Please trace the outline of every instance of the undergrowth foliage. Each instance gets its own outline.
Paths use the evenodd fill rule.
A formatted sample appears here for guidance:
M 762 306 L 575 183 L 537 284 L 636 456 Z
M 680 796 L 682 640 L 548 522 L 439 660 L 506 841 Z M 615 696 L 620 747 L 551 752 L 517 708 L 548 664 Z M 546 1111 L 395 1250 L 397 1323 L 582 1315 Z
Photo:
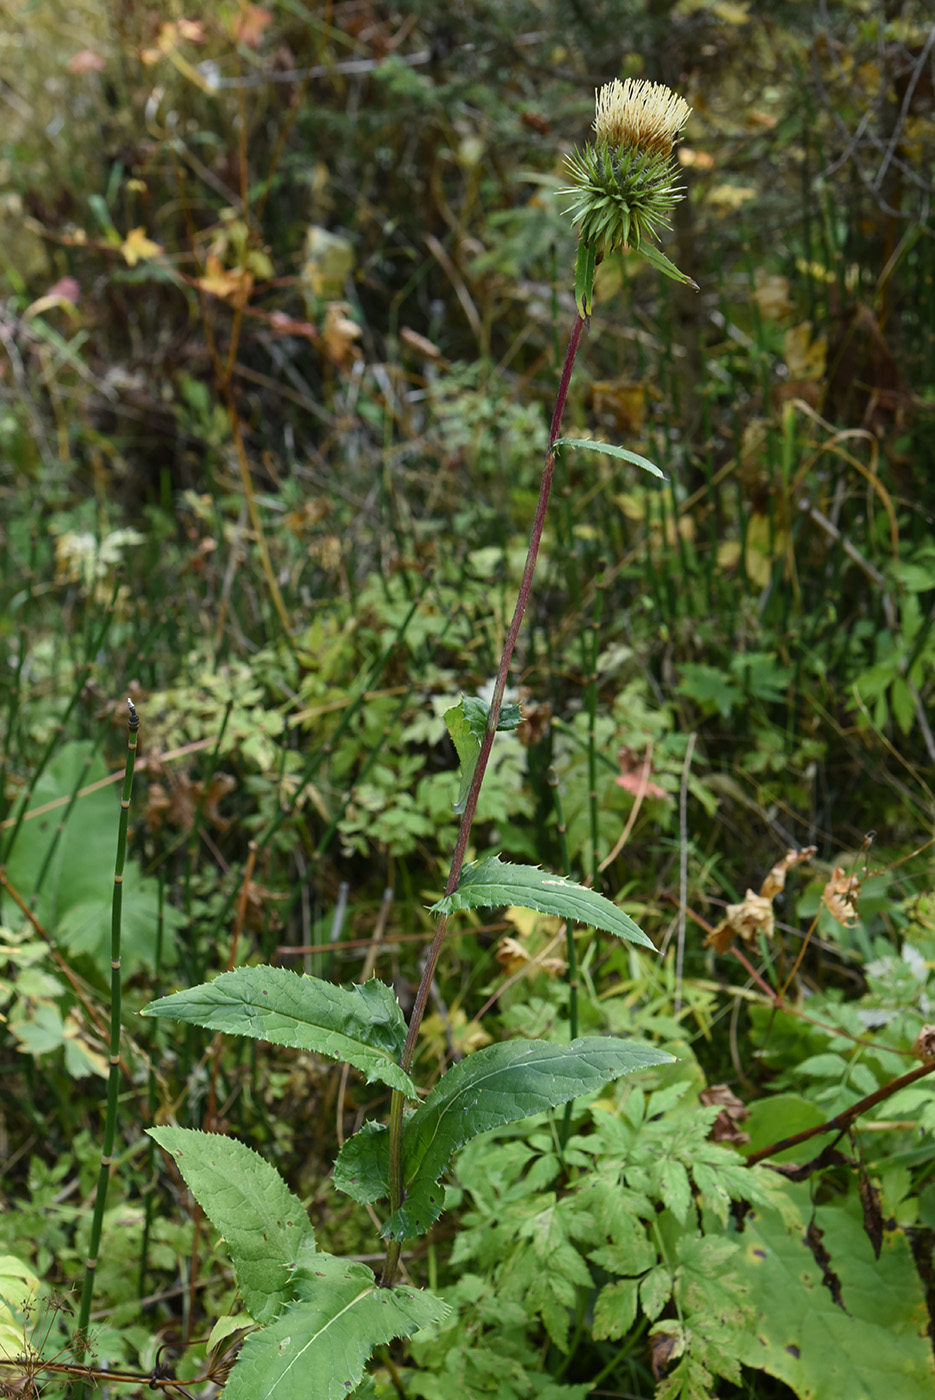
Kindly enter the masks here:
M 932 241 L 924 236 L 931 148 L 931 16 L 909 3 L 881 16 L 843 5 L 827 34 L 738 5 L 623 6 L 634 53 L 607 52 L 612 6 L 473 5 L 444 14 L 420 0 L 403 16 L 366 7 L 284 8 L 22 12 L 0 39 L 18 58 L 3 86 L 10 122 L 0 137 L 0 490 L 3 500 L 0 720 L 5 770 L 0 852 L 6 1204 L 0 1223 L 0 1389 L 300 1398 L 342 1395 L 575 1399 L 606 1390 L 662 1400 L 738 1395 L 922 1400 L 935 1375 L 933 917 L 929 852 L 935 747 L 926 714 L 935 676 L 930 425 L 935 364 Z M 586 141 L 591 71 L 637 73 L 601 87 Z M 117 755 L 130 693 L 129 761 Z

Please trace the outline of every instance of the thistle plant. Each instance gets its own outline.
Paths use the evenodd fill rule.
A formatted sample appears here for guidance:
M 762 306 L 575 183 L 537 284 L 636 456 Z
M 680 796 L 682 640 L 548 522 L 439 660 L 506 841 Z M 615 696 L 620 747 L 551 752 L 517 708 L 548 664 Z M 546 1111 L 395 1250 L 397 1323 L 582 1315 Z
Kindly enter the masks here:
M 380 1279 L 366 1267 L 318 1252 L 308 1215 L 275 1170 L 243 1143 L 167 1124 L 149 1133 L 174 1159 L 194 1196 L 226 1241 L 247 1313 L 217 1325 L 219 1337 L 234 1327 L 252 1327 L 225 1388 L 225 1400 L 341 1400 L 358 1386 L 372 1348 L 444 1319 L 447 1305 L 433 1294 L 397 1282 L 404 1244 L 426 1234 L 445 1208 L 442 1180 L 454 1153 L 481 1132 L 565 1105 L 625 1074 L 671 1060 L 655 1047 L 606 1036 L 574 1037 L 565 1045 L 514 1040 L 486 1046 L 448 1070 L 423 1099 L 412 1076 L 423 1015 L 451 918 L 465 909 L 520 906 L 598 928 L 651 950 L 652 943 L 627 914 L 594 890 L 531 866 L 506 864 L 496 856 L 469 861 L 469 844 L 478 798 L 496 734 L 520 723 L 519 707 L 503 704 L 511 660 L 531 591 L 551 488 L 556 451 L 563 445 L 597 447 L 661 476 L 655 465 L 624 449 L 559 436 L 572 373 L 590 306 L 596 258 L 627 243 L 668 275 L 689 280 L 644 240 L 662 226 L 682 192 L 674 183 L 673 144 L 691 109 L 659 84 L 613 82 L 598 93 L 595 141 L 571 158 L 573 216 L 582 228 L 575 287 L 578 309 L 562 368 L 523 574 L 490 702 L 464 696 L 445 717 L 461 763 L 460 828 L 445 889 L 432 910 L 439 918 L 408 1025 L 391 988 L 375 978 L 348 989 L 279 967 L 239 967 L 223 973 L 212 982 L 161 998 L 142 1012 L 343 1060 L 392 1092 L 387 1124 L 372 1120 L 343 1144 L 335 1164 L 333 1186 L 361 1204 L 380 1208 L 386 1250 Z
M 697 285 L 647 240 L 657 238 L 660 228 L 669 227 L 671 211 L 686 192 L 677 182 L 677 164 L 673 154 L 675 143 L 692 110 L 687 102 L 662 84 L 630 79 L 616 80 L 597 90 L 593 140 L 567 158 L 571 185 L 561 192 L 573 198 L 566 211 L 581 231 L 576 270 L 576 301 L 582 317 L 590 315 L 594 270 L 606 254 L 629 247 L 664 274 L 689 285 Z

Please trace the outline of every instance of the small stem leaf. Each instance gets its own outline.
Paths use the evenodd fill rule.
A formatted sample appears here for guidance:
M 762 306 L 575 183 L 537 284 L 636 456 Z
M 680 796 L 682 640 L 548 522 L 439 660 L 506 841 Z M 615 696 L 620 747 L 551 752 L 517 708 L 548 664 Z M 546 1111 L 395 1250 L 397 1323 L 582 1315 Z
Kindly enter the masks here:
M 228 1137 L 177 1127 L 158 1127 L 147 1130 L 150 1136 L 176 1160 L 184 1180 L 202 1209 L 227 1242 L 241 1295 L 250 1314 L 259 1323 L 271 1322 L 295 1296 L 294 1272 L 299 1259 L 315 1252 L 314 1233 L 303 1204 L 288 1188 L 277 1170 L 246 1145 Z
M 463 813 L 467 801 L 489 715 L 489 704 L 477 697 L 462 696 L 458 704 L 447 711 L 443 717 L 458 755 L 461 771 L 460 791 L 453 810 L 458 813 Z M 517 729 L 522 717 L 519 704 L 502 705 L 497 724 L 497 732 Z
M 293 1277 L 296 1301 L 275 1323 L 247 1337 L 224 1391 L 225 1400 L 310 1400 L 346 1400 L 361 1382 L 366 1362 L 374 1347 L 411 1334 L 446 1318 L 448 1306 L 430 1293 L 407 1286 L 380 1289 L 370 1268 L 323 1253 L 305 1259 Z
M 436 902 L 429 912 L 446 915 L 465 909 L 516 906 L 532 909 L 601 929 L 655 951 L 650 940 L 629 917 L 609 900 L 593 891 L 563 877 L 545 872 L 537 867 L 506 863 L 496 856 L 465 866 L 456 891 Z
M 556 439 L 555 447 L 567 446 L 577 448 L 586 448 L 602 452 L 626 461 L 643 469 L 663 481 L 667 480 L 663 472 L 653 463 L 648 459 L 627 449 L 595 440 L 566 438 Z
M 213 981 L 158 999 L 141 1010 L 143 1016 L 163 1016 L 231 1034 L 248 1036 L 291 1048 L 311 1051 L 351 1064 L 370 1082 L 379 1081 L 413 1099 L 417 1097 L 414 1084 L 398 1063 L 405 1043 L 406 1023 L 393 991 L 377 979 L 347 989 L 279 967 L 243 967 L 222 974 Z
M 575 299 L 579 314 L 583 320 L 587 320 L 591 313 L 593 301 L 593 288 L 596 266 L 596 243 L 580 239 L 577 248 L 575 271 Z
M 425 1233 L 442 1212 L 444 1192 L 438 1183 L 454 1152 L 478 1134 L 563 1104 L 583 1094 L 602 1088 L 610 1081 L 634 1070 L 672 1061 L 671 1056 L 650 1046 L 609 1037 L 590 1037 L 561 1046 L 540 1042 L 509 1041 L 479 1050 L 447 1072 L 429 1097 L 404 1119 L 402 1160 L 405 1189 L 403 1205 L 385 1223 L 383 1235 L 405 1240 Z M 371 1126 L 346 1142 L 337 1160 L 333 1184 L 361 1202 L 370 1202 L 388 1194 L 389 1133 Z
M 690 277 L 684 273 L 656 247 L 644 242 L 639 249 L 640 255 L 655 268 L 671 279 L 689 286 L 695 291 L 699 290 L 698 284 Z

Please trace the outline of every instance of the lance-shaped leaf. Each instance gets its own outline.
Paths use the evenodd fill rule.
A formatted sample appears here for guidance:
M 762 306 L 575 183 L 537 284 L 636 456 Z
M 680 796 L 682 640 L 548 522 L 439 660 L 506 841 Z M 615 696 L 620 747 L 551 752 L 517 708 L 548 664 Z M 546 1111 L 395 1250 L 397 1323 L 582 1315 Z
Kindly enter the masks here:
M 298 1260 L 315 1252 L 314 1233 L 302 1203 L 288 1188 L 280 1174 L 253 1149 L 234 1139 L 179 1127 L 157 1127 L 148 1130 L 150 1136 L 175 1158 L 185 1181 L 200 1206 L 227 1243 L 241 1296 L 250 1314 L 259 1323 L 271 1322 L 295 1296 L 294 1273 Z
M 583 320 L 587 321 L 592 311 L 593 299 L 593 289 L 596 267 L 596 243 L 580 239 L 577 248 L 575 271 L 575 300 L 579 314 Z
M 565 1046 L 539 1042 L 510 1041 L 485 1048 L 468 1057 L 446 1073 L 428 1098 L 405 1118 L 403 1128 L 402 1161 L 405 1201 L 384 1225 L 384 1236 L 406 1239 L 423 1234 L 442 1212 L 443 1192 L 438 1183 L 456 1150 L 478 1134 L 565 1103 L 579 1096 L 599 1089 L 615 1078 L 638 1069 L 671 1061 L 673 1057 L 651 1046 L 609 1037 L 580 1038 Z M 347 1141 L 336 1159 L 334 1185 L 364 1204 L 389 1194 L 389 1135 L 385 1128 L 369 1123 L 363 1131 Z
M 606 898 L 587 888 L 558 875 L 551 874 L 533 866 L 510 864 L 496 856 L 465 866 L 455 892 L 432 905 L 431 913 L 446 914 L 477 907 L 520 906 L 599 928 L 633 942 L 654 950 L 651 941 L 627 915 Z
M 465 807 L 487 725 L 490 708 L 486 702 L 477 697 L 462 696 L 458 704 L 447 711 L 444 716 L 445 722 L 459 758 L 461 777 L 458 799 L 454 805 L 455 812 L 463 812 Z M 522 719 L 521 708 L 517 703 L 503 705 L 498 718 L 497 732 L 516 730 Z
M 218 976 L 214 981 L 158 999 L 142 1009 L 143 1016 L 163 1016 L 231 1034 L 242 1035 L 296 1049 L 314 1052 L 348 1063 L 361 1072 L 368 1082 L 380 1081 L 412 1098 L 417 1097 L 414 1084 L 398 1063 L 406 1038 L 406 1023 L 393 991 L 377 979 L 347 989 L 281 967 L 242 967 Z
M 690 277 L 682 271 L 656 247 L 643 242 L 640 247 L 639 252 L 653 267 L 671 279 L 679 282 L 690 287 L 695 291 L 699 290 L 698 284 Z
M 568 446 L 575 448 L 587 448 L 608 454 L 640 467 L 663 481 L 667 480 L 664 474 L 653 462 L 637 453 L 615 445 L 593 440 L 568 438 L 561 437 L 556 440 L 554 447 Z
M 449 1309 L 430 1293 L 403 1286 L 380 1288 L 368 1267 L 319 1253 L 305 1262 L 295 1275 L 296 1301 L 274 1324 L 247 1338 L 223 1392 L 226 1400 L 345 1400 L 360 1384 L 367 1359 L 374 1347 L 411 1334 L 444 1318 Z

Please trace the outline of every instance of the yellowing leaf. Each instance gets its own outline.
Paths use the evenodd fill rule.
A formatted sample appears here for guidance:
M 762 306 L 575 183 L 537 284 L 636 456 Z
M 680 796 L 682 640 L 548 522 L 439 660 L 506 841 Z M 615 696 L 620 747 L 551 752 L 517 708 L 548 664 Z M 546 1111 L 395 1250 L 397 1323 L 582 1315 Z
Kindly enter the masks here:
M 687 146 L 679 146 L 676 153 L 678 162 L 682 167 L 691 167 L 701 170 L 710 170 L 714 168 L 714 158 L 710 153 L 697 151 Z
M 130 231 L 119 249 L 129 267 L 135 267 L 138 262 L 156 257 L 163 252 L 163 247 L 147 237 L 144 228 L 141 226 Z
M 706 197 L 708 201 L 718 207 L 733 210 L 738 208 L 757 197 L 757 189 L 752 186 L 743 186 L 724 183 L 714 187 L 708 192 Z
M 636 496 L 630 493 L 621 492 L 614 495 L 613 502 L 628 519 L 641 522 L 645 516 L 645 509 L 644 498 Z
M 762 268 L 755 271 L 755 289 L 753 295 L 762 316 L 766 320 L 780 321 L 793 311 L 793 305 L 789 295 L 789 280 L 781 275 L 767 274 Z
M 248 299 L 253 286 L 253 274 L 247 269 L 226 269 L 216 256 L 208 255 L 205 273 L 196 281 L 196 285 L 210 295 L 229 301 L 235 305 L 244 305 Z
M 827 339 L 823 336 L 812 339 L 812 323 L 807 321 L 786 331 L 783 343 L 783 357 L 793 380 L 813 380 L 821 378 L 825 372 L 827 351 Z

